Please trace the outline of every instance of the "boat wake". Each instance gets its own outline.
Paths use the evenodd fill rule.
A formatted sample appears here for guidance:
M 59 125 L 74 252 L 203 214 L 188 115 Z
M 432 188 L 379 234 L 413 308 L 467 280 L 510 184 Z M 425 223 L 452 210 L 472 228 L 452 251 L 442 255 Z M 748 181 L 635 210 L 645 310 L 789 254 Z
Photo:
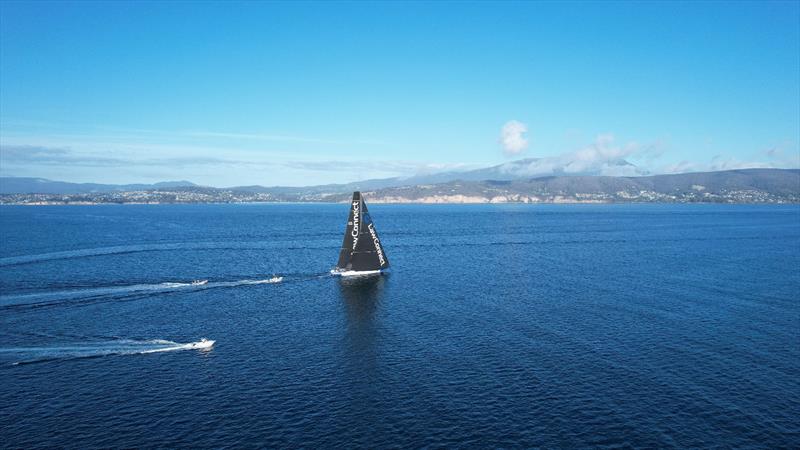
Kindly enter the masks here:
M 245 284 L 272 284 L 279 283 L 283 281 L 283 277 L 281 276 L 276 276 L 268 279 L 256 280 L 243 280 L 242 283 Z
M 138 340 L 120 339 L 105 341 L 67 343 L 57 345 L 33 347 L 20 347 L 0 348 L 0 360 L 13 366 L 51 361 L 80 359 L 119 355 L 136 355 L 187 350 L 210 351 L 216 341 L 204 339 L 199 341 L 186 343 L 180 343 L 172 341 L 156 339 L 152 340 Z
M 72 289 L 62 289 L 34 293 L 3 295 L 0 299 L 0 309 L 8 309 L 53 306 L 65 303 L 92 303 L 118 299 L 148 297 L 153 295 L 181 291 L 185 292 L 219 288 L 227 288 L 240 286 L 281 283 L 283 279 L 282 275 L 263 279 L 246 279 L 231 281 L 223 281 L 211 282 L 207 280 L 196 280 L 189 282 L 166 282 L 154 284 L 140 284 L 121 286 L 106 286 Z

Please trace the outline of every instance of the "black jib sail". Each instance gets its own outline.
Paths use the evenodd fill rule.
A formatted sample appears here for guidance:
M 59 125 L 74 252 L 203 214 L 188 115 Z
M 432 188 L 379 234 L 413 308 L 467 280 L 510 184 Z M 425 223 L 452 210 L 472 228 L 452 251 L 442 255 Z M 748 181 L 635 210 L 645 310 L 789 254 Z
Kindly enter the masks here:
M 336 268 L 337 271 L 374 271 L 389 268 L 389 262 L 381 244 L 376 230 L 360 192 L 356 191 L 350 204 L 350 212 L 341 250 Z

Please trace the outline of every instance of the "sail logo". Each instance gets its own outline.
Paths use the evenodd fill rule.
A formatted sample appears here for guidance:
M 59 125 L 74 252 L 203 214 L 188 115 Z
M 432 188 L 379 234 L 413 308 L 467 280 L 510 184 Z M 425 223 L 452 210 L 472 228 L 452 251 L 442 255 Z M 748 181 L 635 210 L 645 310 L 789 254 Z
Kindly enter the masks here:
M 385 258 L 378 238 L 372 223 L 369 223 L 368 228 L 373 239 L 379 261 L 381 266 L 385 265 Z
M 351 232 L 352 237 L 354 238 L 352 246 L 355 250 L 358 239 L 359 231 L 359 227 L 360 219 L 359 221 L 360 213 L 359 202 L 352 202 L 353 212 L 353 228 Z

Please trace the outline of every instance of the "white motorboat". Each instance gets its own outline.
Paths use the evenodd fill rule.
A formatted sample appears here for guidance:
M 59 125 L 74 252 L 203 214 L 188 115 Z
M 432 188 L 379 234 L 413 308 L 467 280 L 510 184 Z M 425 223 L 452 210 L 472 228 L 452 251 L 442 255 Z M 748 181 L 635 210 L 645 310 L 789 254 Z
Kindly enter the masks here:
M 200 341 L 194 342 L 187 344 L 187 348 L 194 349 L 210 349 L 215 343 L 215 341 L 204 338 L 203 337 Z

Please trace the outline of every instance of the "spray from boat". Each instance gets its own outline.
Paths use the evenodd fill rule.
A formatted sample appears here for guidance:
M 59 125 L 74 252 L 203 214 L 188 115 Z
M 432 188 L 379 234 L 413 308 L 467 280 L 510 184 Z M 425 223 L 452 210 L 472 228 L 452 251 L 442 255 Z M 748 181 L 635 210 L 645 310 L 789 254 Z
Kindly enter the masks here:
M 243 279 L 231 281 L 210 281 L 206 279 L 200 279 L 189 282 L 166 282 L 151 284 L 140 284 L 116 286 L 104 286 L 53 290 L 49 291 L 12 295 L 4 295 L 0 300 L 0 308 L 11 308 L 44 305 L 54 305 L 72 302 L 80 302 L 85 300 L 104 301 L 139 295 L 154 295 L 178 291 L 188 291 L 223 288 L 231 288 L 240 286 L 281 283 L 285 279 L 281 276 L 273 276 L 269 278 Z
M 160 339 L 150 340 L 141 340 L 119 339 L 103 341 L 76 342 L 42 346 L 0 348 L 0 360 L 7 361 L 11 365 L 19 365 L 51 361 L 93 358 L 108 356 L 131 355 L 139 355 L 189 350 L 194 350 L 206 352 L 211 350 L 217 341 L 203 338 L 198 341 L 183 343 Z

